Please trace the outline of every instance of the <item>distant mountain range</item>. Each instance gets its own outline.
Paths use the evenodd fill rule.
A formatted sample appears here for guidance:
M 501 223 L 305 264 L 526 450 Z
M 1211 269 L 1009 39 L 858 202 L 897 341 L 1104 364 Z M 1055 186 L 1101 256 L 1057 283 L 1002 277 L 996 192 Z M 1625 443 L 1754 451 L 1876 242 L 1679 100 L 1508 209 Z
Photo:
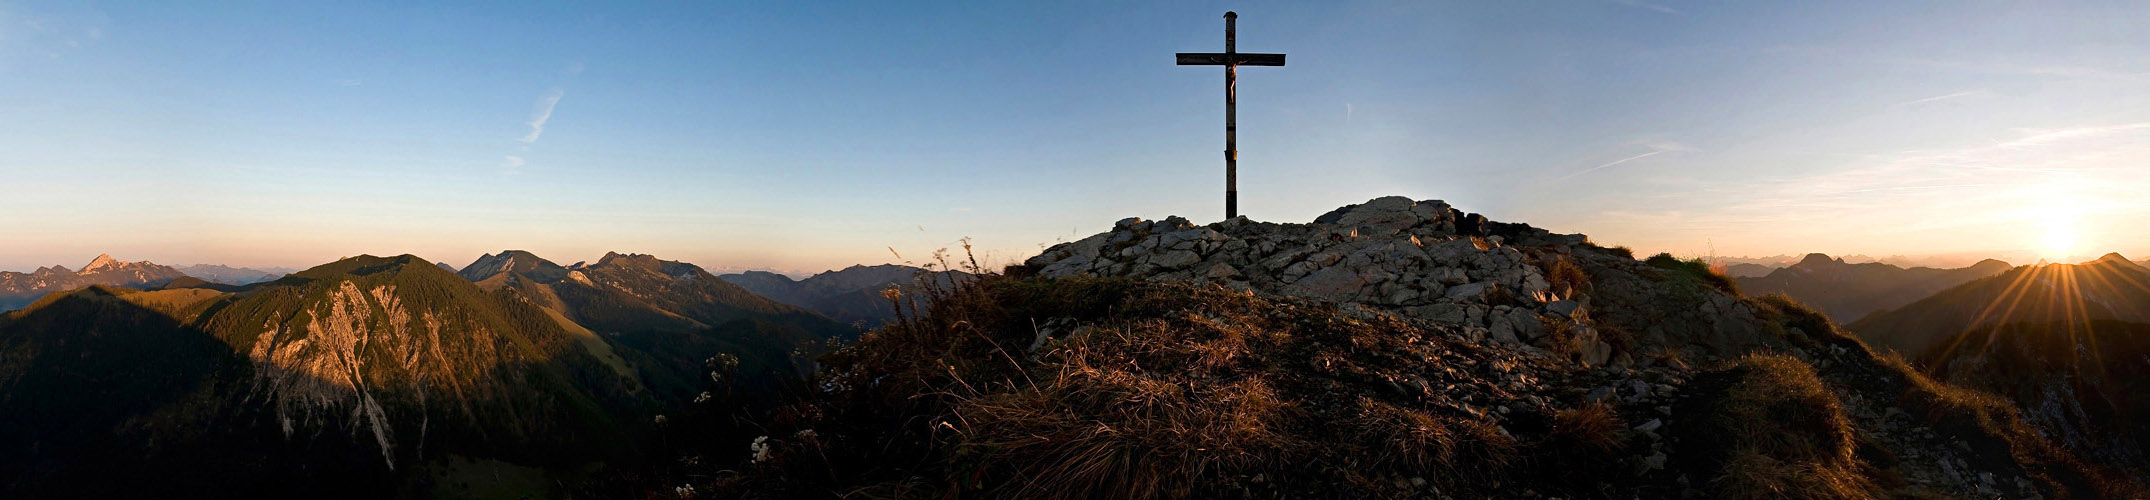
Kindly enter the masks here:
M 1849 324 L 1850 328 L 1877 345 L 1887 346 L 1910 356 L 1917 356 L 1959 333 L 2009 323 L 2087 323 L 2098 319 L 2150 324 L 2150 270 L 2115 253 L 2081 264 L 2052 264 L 2025 266 L 1939 292 L 1892 310 L 1879 312 Z
M 176 268 L 182 273 L 210 282 L 234 285 L 243 285 L 273 280 L 294 272 L 297 270 L 282 268 L 258 269 L 209 264 L 198 264 Z
M 210 283 L 163 267 L 99 259 L 81 273 L 41 270 L 46 276 L 130 274 L 132 283 L 162 285 L 150 290 L 94 284 L 48 295 L 0 320 L 0 423 L 0 497 L 133 497 L 155 490 L 247 498 L 305 490 L 343 497 L 473 497 L 501 489 L 562 497 L 561 482 L 600 483 L 607 467 L 639 470 L 665 414 L 683 410 L 716 376 L 749 378 L 767 391 L 805 390 L 798 382 L 828 339 L 854 337 L 857 330 L 802 309 L 760 297 L 692 266 L 643 255 L 609 254 L 595 265 L 560 267 L 522 251 L 482 257 L 458 275 L 414 256 L 349 258 L 251 286 Z
M 1906 268 L 1877 262 L 1853 263 L 1816 253 L 1808 255 L 1795 264 L 1772 271 L 1764 276 L 1736 278 L 1742 291 L 1751 295 L 1782 293 L 1821 310 L 1839 322 L 1851 322 L 1877 310 L 1899 307 L 1951 287 L 1976 279 L 2001 273 L 2011 268 L 2007 263 L 1991 259 L 1960 269 Z
M 98 285 L 146 288 L 162 285 L 187 275 L 178 269 L 145 261 L 141 262 L 120 261 L 107 255 L 99 255 L 80 270 L 71 270 L 63 266 L 41 267 L 30 273 L 0 272 L 0 311 L 13 310 L 24 306 L 50 293 Z
M 971 277 L 969 273 L 958 271 L 931 272 L 917 267 L 894 265 L 863 266 L 855 265 L 844 269 L 820 273 L 802 280 L 795 280 L 785 275 L 763 271 L 752 271 L 721 275 L 722 279 L 774 300 L 810 309 L 836 320 L 864 327 L 878 326 L 896 316 L 892 303 L 882 292 L 893 287 L 907 296 L 916 296 L 921 288 L 935 282 L 944 289 L 952 289 L 956 283 Z
M 1917 256 L 1895 255 L 1879 258 L 1861 254 L 1841 256 L 1837 259 L 1850 264 L 1880 263 L 1905 268 L 1915 268 L 1922 267 L 1944 269 L 1968 267 L 1986 260 L 2003 260 L 2023 258 L 2021 252 L 1992 252 L 1988 253 L 1964 252 L 1958 253 L 1921 255 Z M 1775 270 L 1793 265 L 1802 260 L 1804 256 L 1777 255 L 1765 257 L 1705 257 L 1704 260 L 1715 266 L 1721 266 L 1725 274 L 1737 278 L 1762 277 Z

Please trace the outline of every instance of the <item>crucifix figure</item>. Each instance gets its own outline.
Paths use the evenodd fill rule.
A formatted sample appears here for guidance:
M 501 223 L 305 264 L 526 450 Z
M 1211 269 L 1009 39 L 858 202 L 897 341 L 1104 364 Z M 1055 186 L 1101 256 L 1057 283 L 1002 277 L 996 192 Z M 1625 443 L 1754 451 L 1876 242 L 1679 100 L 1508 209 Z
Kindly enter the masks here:
M 1236 161 L 1236 70 L 1238 66 L 1285 66 L 1285 54 L 1238 53 L 1235 46 L 1235 28 L 1237 13 L 1228 11 L 1225 15 L 1225 53 L 1176 53 L 1177 65 L 1222 65 L 1225 69 L 1226 122 L 1225 126 L 1226 198 L 1226 218 L 1237 218 Z

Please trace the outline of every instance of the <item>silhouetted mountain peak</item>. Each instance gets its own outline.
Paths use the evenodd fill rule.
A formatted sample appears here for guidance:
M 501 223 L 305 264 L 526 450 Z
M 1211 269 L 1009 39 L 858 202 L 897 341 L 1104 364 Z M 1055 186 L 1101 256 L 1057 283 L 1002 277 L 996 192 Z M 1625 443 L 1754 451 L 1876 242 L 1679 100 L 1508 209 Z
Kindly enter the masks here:
M 1802 260 L 1795 265 L 1801 267 L 1808 267 L 1823 266 L 1841 263 L 1844 261 L 1838 259 L 1834 259 L 1827 255 L 1822 253 L 1809 253 Z

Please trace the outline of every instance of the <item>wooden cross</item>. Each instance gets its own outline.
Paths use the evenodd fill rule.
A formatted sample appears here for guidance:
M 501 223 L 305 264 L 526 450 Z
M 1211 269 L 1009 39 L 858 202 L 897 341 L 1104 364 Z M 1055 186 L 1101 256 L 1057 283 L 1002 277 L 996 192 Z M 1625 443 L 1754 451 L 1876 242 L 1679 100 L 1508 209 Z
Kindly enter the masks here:
M 1226 172 L 1226 210 L 1227 220 L 1238 217 L 1236 205 L 1236 70 L 1238 66 L 1285 66 L 1286 54 L 1237 53 L 1235 45 L 1235 35 L 1236 13 L 1229 11 L 1223 15 L 1226 22 L 1225 33 L 1225 53 L 1176 53 L 1177 65 L 1221 65 L 1225 67 L 1226 101 L 1225 152 Z

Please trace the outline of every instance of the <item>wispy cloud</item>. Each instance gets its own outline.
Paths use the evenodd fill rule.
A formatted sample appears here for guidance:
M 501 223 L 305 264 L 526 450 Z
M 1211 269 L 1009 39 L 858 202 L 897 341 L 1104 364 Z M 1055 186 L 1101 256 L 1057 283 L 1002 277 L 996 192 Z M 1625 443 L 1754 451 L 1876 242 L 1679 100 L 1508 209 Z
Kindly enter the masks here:
M 501 166 L 504 168 L 517 168 L 525 165 L 526 161 L 523 157 L 511 155 L 506 155 Z
M 1682 15 L 1683 12 L 1664 5 L 1645 2 L 1638 0 L 1613 0 L 1613 3 L 1623 6 L 1654 11 L 1666 14 L 1675 15 Z
M 2104 60 L 2060 63 L 1976 62 L 1971 61 L 1906 58 L 1881 58 L 1880 62 L 1962 72 L 1989 74 L 2043 77 L 2062 79 L 2138 82 L 2150 79 L 2150 71 L 2123 69 L 2130 63 L 2123 61 L 2108 61 Z
M 343 79 L 338 82 L 338 85 L 345 87 L 353 87 L 362 86 L 363 84 L 362 80 L 352 79 Z
M 556 87 L 538 99 L 535 111 L 526 125 L 531 129 L 526 135 L 518 139 L 519 142 L 528 143 L 535 143 L 542 134 L 556 106 L 564 96 L 564 91 Z

